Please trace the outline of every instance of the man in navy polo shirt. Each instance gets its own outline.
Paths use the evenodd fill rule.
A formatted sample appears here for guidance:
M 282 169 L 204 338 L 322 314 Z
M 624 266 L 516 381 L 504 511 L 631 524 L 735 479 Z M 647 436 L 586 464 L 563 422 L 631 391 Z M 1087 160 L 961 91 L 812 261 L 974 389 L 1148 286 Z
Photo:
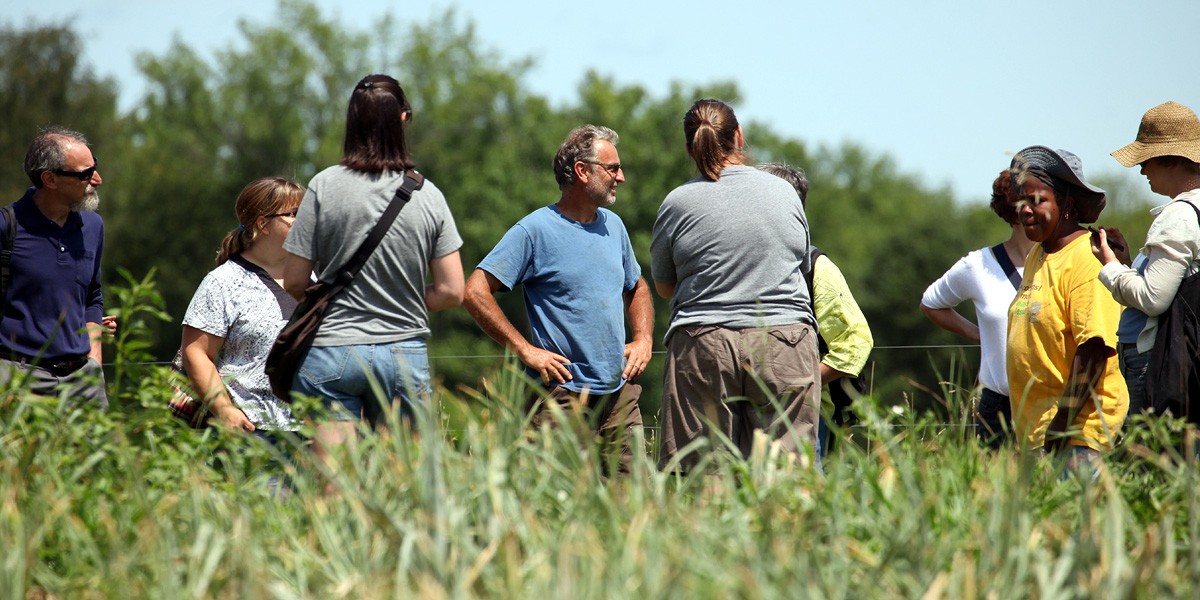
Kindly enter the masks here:
M 54 397 L 61 393 L 74 400 L 90 401 L 106 409 L 108 404 L 100 365 L 103 312 L 100 266 L 103 243 L 103 221 L 94 211 L 100 202 L 96 190 L 102 183 L 95 158 L 82 134 L 58 128 L 45 129 L 31 144 L 23 166 L 33 185 L 11 208 L 15 224 L 8 285 L 0 299 L 0 388 L 13 379 L 22 380 L 31 392 Z M 6 238 L 9 225 L 4 213 L 0 213 L 0 237 Z

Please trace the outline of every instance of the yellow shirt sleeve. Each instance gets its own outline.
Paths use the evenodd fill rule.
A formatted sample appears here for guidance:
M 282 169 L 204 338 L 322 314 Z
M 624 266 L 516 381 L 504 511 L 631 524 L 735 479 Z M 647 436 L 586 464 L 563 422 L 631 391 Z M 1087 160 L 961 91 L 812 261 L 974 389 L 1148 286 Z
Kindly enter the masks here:
M 873 348 L 873 338 L 866 319 L 850 291 L 841 271 L 827 256 L 821 255 L 813 266 L 814 308 L 820 334 L 828 346 L 828 351 L 821 359 L 822 364 L 855 377 L 862 371 Z

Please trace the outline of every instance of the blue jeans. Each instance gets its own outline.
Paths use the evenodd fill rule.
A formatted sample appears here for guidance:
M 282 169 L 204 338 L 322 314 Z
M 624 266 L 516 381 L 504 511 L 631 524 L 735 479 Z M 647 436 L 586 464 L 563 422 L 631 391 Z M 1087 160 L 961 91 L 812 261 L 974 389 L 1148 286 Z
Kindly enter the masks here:
M 253 438 L 253 443 L 262 444 L 268 456 L 259 473 L 268 474 L 267 485 L 272 497 L 278 500 L 283 498 L 292 491 L 293 481 L 288 472 L 288 467 L 297 468 L 297 464 L 294 457 L 295 447 L 287 438 L 291 436 L 299 436 L 297 432 L 257 429 L 248 435 Z
M 816 447 L 816 453 L 819 459 L 823 460 L 829 451 L 831 432 L 828 422 L 824 416 L 819 416 L 818 423 L 818 429 Z
M 1129 394 L 1129 417 L 1142 413 L 1149 408 L 1146 404 L 1145 378 L 1150 358 L 1150 352 L 1139 353 L 1135 343 L 1118 343 L 1118 356 L 1120 370 L 1126 382 Z
M 310 349 L 293 381 L 293 390 L 304 395 L 322 398 L 325 406 L 335 420 L 351 420 L 366 419 L 374 426 L 386 421 L 386 413 L 399 409 L 401 417 L 412 417 L 416 409 L 426 403 L 430 389 L 430 369 L 426 344 L 422 338 L 402 341 L 382 344 L 315 347 Z
M 1063 464 L 1059 479 L 1066 482 L 1072 474 L 1077 473 L 1082 477 L 1086 477 L 1093 481 L 1097 480 L 1099 473 L 1096 464 L 1101 459 L 1101 452 L 1086 446 L 1071 445 L 1063 460 Z M 1043 448 L 1043 456 L 1046 450 Z

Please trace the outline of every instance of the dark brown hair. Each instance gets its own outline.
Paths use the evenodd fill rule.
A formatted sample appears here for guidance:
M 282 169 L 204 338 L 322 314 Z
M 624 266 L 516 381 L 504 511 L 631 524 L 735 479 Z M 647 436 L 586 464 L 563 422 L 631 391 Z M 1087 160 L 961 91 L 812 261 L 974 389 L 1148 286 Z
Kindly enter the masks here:
M 711 181 L 718 181 L 722 169 L 731 157 L 735 157 L 737 162 L 746 163 L 746 157 L 736 145 L 736 136 L 739 125 L 733 110 L 724 102 L 714 99 L 702 99 L 696 101 L 684 116 L 684 131 L 687 150 L 703 177 Z
M 997 215 L 1010 225 L 1015 224 L 1018 218 L 1015 204 L 1018 199 L 1018 195 L 1013 185 L 1013 176 L 1009 169 L 1001 171 L 993 183 L 990 207 Z
M 1179 169 L 1191 174 L 1200 174 L 1200 164 L 1186 157 L 1171 155 L 1164 155 L 1147 159 L 1143 164 L 1152 160 L 1160 160 L 1163 167 L 1170 169 Z
M 351 96 L 347 113 L 346 127 L 341 164 L 351 170 L 368 173 L 379 173 L 385 171 L 401 172 L 414 167 L 405 137 L 404 126 L 404 114 L 411 118 L 412 108 L 399 83 L 392 77 L 380 74 L 365 76 L 355 87 Z
M 251 246 L 257 236 L 256 224 L 258 217 L 287 211 L 298 207 L 305 193 L 305 188 L 294 181 L 281 177 L 266 177 L 251 182 L 242 189 L 235 202 L 235 211 L 240 225 L 225 236 L 221 243 L 216 260 L 218 266 L 226 262 L 230 257 L 241 253 Z

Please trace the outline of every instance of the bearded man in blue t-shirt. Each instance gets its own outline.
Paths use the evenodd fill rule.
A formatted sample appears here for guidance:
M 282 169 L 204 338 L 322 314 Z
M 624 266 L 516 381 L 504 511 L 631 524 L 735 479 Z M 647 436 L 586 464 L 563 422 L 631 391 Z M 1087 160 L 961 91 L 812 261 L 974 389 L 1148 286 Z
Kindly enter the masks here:
M 562 194 L 557 203 L 538 209 L 515 224 L 468 278 L 463 304 L 488 335 L 514 352 L 531 376 L 539 377 L 547 389 L 534 405 L 533 425 L 549 421 L 553 404 L 584 423 L 594 423 L 606 446 L 620 448 L 620 470 L 627 473 L 633 454 L 633 431 L 643 423 L 637 403 L 641 388 L 630 381 L 642 373 L 652 353 L 653 305 L 624 224 L 616 214 L 604 207 L 615 203 L 617 186 L 625 181 L 617 149 L 618 135 L 610 128 L 586 124 L 571 131 L 557 151 L 552 165 Z M 521 286 L 532 333 L 528 339 L 519 332 L 501 310 L 493 295 Z M 625 312 L 629 317 L 632 341 L 625 343 Z

